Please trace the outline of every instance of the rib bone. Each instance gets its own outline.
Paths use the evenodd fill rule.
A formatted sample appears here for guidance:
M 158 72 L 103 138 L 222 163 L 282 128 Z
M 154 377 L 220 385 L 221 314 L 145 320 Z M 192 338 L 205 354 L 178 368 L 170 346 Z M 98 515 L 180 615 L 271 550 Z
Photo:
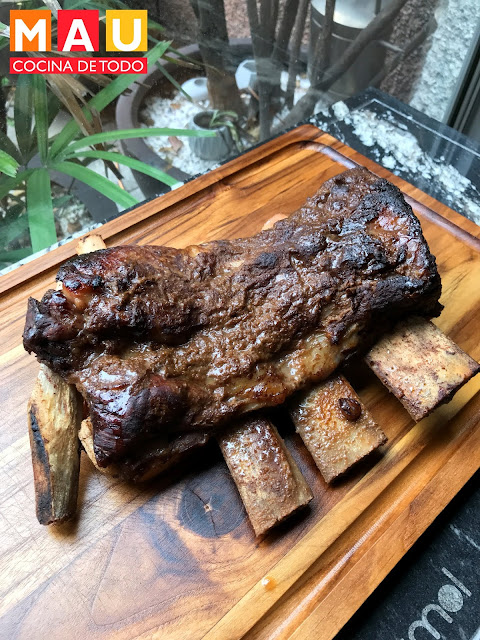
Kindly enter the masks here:
M 458 389 L 479 371 L 480 365 L 430 322 L 422 318 L 411 318 L 400 324 L 391 332 L 379 340 L 364 359 L 378 378 L 400 401 L 414 419 L 418 421 L 433 411 L 436 407 L 450 399 Z M 263 230 L 272 228 L 274 224 L 285 217 L 277 214 L 264 223 Z
M 37 517 L 40 523 L 45 525 L 62 522 L 72 517 L 75 513 L 78 489 L 80 448 L 77 435 L 79 424 L 79 412 L 76 390 L 45 365 L 41 365 L 28 406 L 29 431 L 34 478 Z
M 60 376 L 52 371 L 45 364 L 41 366 L 28 407 L 28 417 L 34 479 L 37 517 L 40 523 L 45 525 L 65 521 L 75 515 L 77 498 L 80 463 L 79 429 L 80 423 L 80 410 L 75 387 L 66 383 Z M 78 253 L 84 253 L 106 247 L 99 235 L 91 235 L 81 239 L 76 249 Z M 92 458 L 93 448 L 90 453 L 87 445 L 85 449 Z M 57 289 L 61 288 L 62 284 L 58 282 Z
M 326 482 L 330 482 L 347 471 L 352 466 L 374 450 L 386 442 L 386 436 L 377 425 L 346 379 L 342 375 L 333 377 L 295 398 L 290 402 L 290 412 L 297 431 L 308 449 Z
M 233 478 L 236 484 L 255 532 L 259 536 L 302 506 L 307 504 L 313 496 L 305 480 L 273 424 L 264 418 L 254 416 L 245 418 L 217 439 Z
M 419 421 L 433 411 L 436 407 L 450 399 L 456 391 L 480 370 L 480 365 L 461 349 L 432 323 L 422 318 L 412 317 L 398 324 L 393 332 L 385 336 L 370 350 L 365 359 L 367 363 L 382 382 L 400 401 L 415 420 Z

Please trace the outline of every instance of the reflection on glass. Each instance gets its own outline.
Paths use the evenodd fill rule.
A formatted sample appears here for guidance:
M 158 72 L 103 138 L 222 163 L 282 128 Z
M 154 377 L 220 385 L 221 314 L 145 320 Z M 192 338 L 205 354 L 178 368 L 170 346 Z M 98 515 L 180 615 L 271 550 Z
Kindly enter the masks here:
M 223 161 L 366 89 L 373 85 L 441 120 L 450 106 L 479 20 L 477 0 L 151 0 L 149 4 L 149 72 L 140 83 L 130 76 L 17 76 L 8 74 L 9 8 L 44 8 L 47 0 L 27 0 L 22 3 L 1 3 L 0 19 L 3 24 L 0 57 L 3 78 L 0 99 L 0 129 L 3 173 L 0 177 L 0 269 L 73 233 L 113 216 L 147 197 L 158 195 Z M 75 4 L 75 9 L 100 9 L 100 51 L 88 55 L 103 56 L 105 10 L 126 7 L 120 0 L 88 0 Z M 146 8 L 136 0 L 127 0 L 131 9 Z M 56 20 L 53 12 L 52 42 L 56 42 Z M 61 8 L 70 8 L 70 0 L 62 1 Z

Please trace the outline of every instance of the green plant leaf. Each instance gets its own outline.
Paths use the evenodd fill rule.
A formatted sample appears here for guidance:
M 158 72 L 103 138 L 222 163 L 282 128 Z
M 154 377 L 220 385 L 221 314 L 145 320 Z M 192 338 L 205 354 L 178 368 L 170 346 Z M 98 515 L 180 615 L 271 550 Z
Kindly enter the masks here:
M 74 9 L 78 8 L 83 9 L 99 9 L 100 11 L 104 11 L 108 9 L 115 8 L 131 9 L 131 6 L 124 3 L 118 0 L 111 0 L 106 3 L 96 2 L 93 0 L 64 0 L 64 2 L 68 2 L 70 4 L 69 9 Z
M 49 91 L 47 86 L 47 99 L 48 121 L 48 126 L 50 127 L 53 121 L 58 114 L 60 110 L 61 106 L 59 99 L 55 96 L 53 92 Z
M 33 75 L 19 75 L 16 84 L 14 102 L 14 123 L 17 142 L 20 152 L 24 158 L 26 158 L 32 146 L 33 101 Z
M 59 101 L 52 91 L 48 90 L 47 86 L 47 110 L 48 114 L 47 127 L 47 131 L 60 110 L 60 103 Z M 24 159 L 24 163 L 27 164 L 38 152 L 38 144 L 33 144 L 29 152 Z M 32 135 L 32 141 L 37 141 L 37 129 L 35 123 L 34 124 Z
M 0 21 L 0 50 L 7 46 L 10 42 L 10 40 L 9 36 L 5 35 L 7 33 L 8 25 L 7 25 Z
M 19 151 L 11 139 L 4 133 L 0 130 L 0 149 L 2 149 L 12 156 L 12 157 L 16 159 L 19 164 L 22 163 L 22 157 Z
M 43 164 L 47 164 L 48 154 L 48 106 L 46 84 L 45 78 L 41 75 L 33 75 L 33 95 L 35 119 L 35 123 L 37 142 L 40 157 Z
M 126 139 L 147 137 L 154 136 L 176 136 L 199 137 L 210 137 L 215 136 L 215 132 L 184 129 L 162 128 L 134 128 L 136 129 L 115 130 L 92 135 L 83 138 L 70 144 L 62 155 L 69 156 L 73 151 L 98 144 L 103 144 L 110 141 L 114 141 Z
M 110 84 L 99 91 L 88 103 L 88 107 L 92 110 L 101 111 L 112 102 L 127 89 L 133 83 L 139 78 L 136 74 L 127 74 L 117 76 Z M 63 130 L 55 139 L 51 147 L 51 157 L 54 158 L 78 135 L 79 131 L 78 123 L 72 120 L 65 126 Z M 154 64 L 164 53 L 168 48 L 171 42 L 168 41 L 160 43 L 151 49 L 146 55 L 148 66 Z M 84 112 L 87 117 L 91 117 L 85 107 Z
M 97 158 L 114 162 L 117 162 L 152 177 L 169 186 L 173 186 L 178 184 L 178 180 L 166 173 L 141 161 L 124 155 L 120 153 L 88 150 L 89 151 L 81 151 L 69 157 L 78 157 Z
M 58 0 L 42 0 L 46 7 L 52 11 L 52 14 L 55 18 L 57 15 L 57 11 L 62 8 L 59 3 Z
M 57 207 L 62 207 L 69 203 L 73 198 L 73 194 L 66 194 L 57 197 L 53 197 L 52 200 L 54 208 Z
M 51 169 L 57 170 L 83 182 L 125 208 L 131 207 L 138 203 L 136 199 L 123 189 L 109 179 L 82 165 L 72 162 L 64 161 L 55 163 L 50 165 Z
M 168 62 L 170 62 L 182 67 L 200 70 L 206 68 L 202 61 L 196 59 L 191 57 L 184 54 L 179 50 L 175 49 L 174 47 L 170 46 L 169 50 L 169 54 L 164 55 L 163 59 Z M 170 52 L 175 55 L 175 57 L 169 56 Z
M 3 268 L 12 264 L 27 257 L 32 254 L 32 247 L 28 248 L 20 249 L 9 251 L 0 251 L 0 268 Z
M 28 229 L 28 221 L 27 216 L 23 215 L 15 218 L 6 224 L 2 226 L 2 246 L 6 247 L 20 236 L 25 233 Z
M 7 175 L 11 177 L 16 177 L 19 166 L 17 160 L 5 151 L 0 149 L 0 171 Z
M 218 127 L 224 125 L 228 126 L 233 125 L 234 121 L 238 119 L 238 114 L 234 111 L 224 111 L 215 109 L 212 114 L 209 126 L 212 127 Z
M 26 183 L 26 197 L 28 221 L 33 253 L 39 251 L 53 244 L 57 241 L 51 194 L 51 186 L 49 173 L 46 168 L 39 168 L 33 170 Z
M 65 9 L 72 10 L 80 8 L 84 9 L 93 8 L 97 8 L 96 3 L 90 2 L 86 2 L 83 0 L 64 0 L 63 7 Z

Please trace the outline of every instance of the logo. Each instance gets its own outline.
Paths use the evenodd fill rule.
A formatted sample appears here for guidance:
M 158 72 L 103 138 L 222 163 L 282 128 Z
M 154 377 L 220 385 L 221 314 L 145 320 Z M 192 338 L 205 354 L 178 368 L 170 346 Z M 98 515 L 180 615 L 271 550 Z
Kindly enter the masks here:
M 118 74 L 127 73 L 147 73 L 147 59 L 143 57 L 84 57 L 63 55 L 56 57 L 10 57 L 10 73 L 16 74 L 27 73 L 65 73 L 69 74 L 96 73 Z M 100 48 L 99 39 L 99 10 L 58 10 L 57 21 L 57 52 L 62 54 L 98 52 Z M 105 30 L 106 36 L 105 51 L 119 53 L 144 52 L 148 50 L 147 24 L 148 20 L 147 10 L 106 10 L 105 15 Z M 10 10 L 10 52 L 31 52 L 42 53 L 52 51 L 52 13 L 48 10 Z
M 463 607 L 465 598 L 472 598 L 472 592 L 447 569 L 443 567 L 441 572 L 448 578 L 450 582 L 440 587 L 437 598 L 439 603 L 429 604 L 423 608 L 420 619 L 412 622 L 408 630 L 408 640 L 417 640 L 416 632 L 419 628 L 423 629 L 422 634 L 422 638 L 426 638 L 426 633 L 436 640 L 440 640 L 442 636 L 434 625 L 437 624 L 439 619 L 442 619 L 449 624 L 453 623 L 453 619 L 450 614 L 457 613 Z

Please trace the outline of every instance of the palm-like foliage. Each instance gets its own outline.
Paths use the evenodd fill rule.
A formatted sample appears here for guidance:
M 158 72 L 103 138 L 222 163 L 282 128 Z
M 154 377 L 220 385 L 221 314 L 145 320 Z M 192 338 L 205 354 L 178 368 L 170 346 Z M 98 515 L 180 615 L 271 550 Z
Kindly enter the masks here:
M 87 166 L 93 159 L 101 159 L 109 166 L 124 165 L 153 177 L 172 187 L 176 182 L 171 176 L 138 160 L 130 158 L 108 148 L 109 142 L 130 138 L 156 135 L 192 136 L 205 135 L 205 132 L 166 128 L 125 130 L 95 133 L 85 136 L 82 120 L 89 123 L 136 80 L 136 75 L 122 75 L 117 77 L 90 99 L 82 109 L 82 119 L 77 118 L 70 120 L 60 133 L 51 136 L 48 129 L 60 108 L 60 102 L 53 93 L 48 91 L 46 79 L 40 75 L 19 76 L 15 90 L 14 113 L 15 141 L 0 131 L 0 202 L 8 202 L 7 213 L 2 224 L 3 244 L 5 248 L 28 228 L 32 246 L 24 250 L 0 252 L 0 266 L 13 262 L 50 245 L 57 241 L 51 192 L 51 172 L 60 172 L 85 183 L 125 208 L 138 204 L 137 200 L 117 184 Z M 147 54 L 149 66 L 159 60 L 168 48 L 170 42 L 159 42 Z M 16 194 L 25 193 L 24 207 Z

